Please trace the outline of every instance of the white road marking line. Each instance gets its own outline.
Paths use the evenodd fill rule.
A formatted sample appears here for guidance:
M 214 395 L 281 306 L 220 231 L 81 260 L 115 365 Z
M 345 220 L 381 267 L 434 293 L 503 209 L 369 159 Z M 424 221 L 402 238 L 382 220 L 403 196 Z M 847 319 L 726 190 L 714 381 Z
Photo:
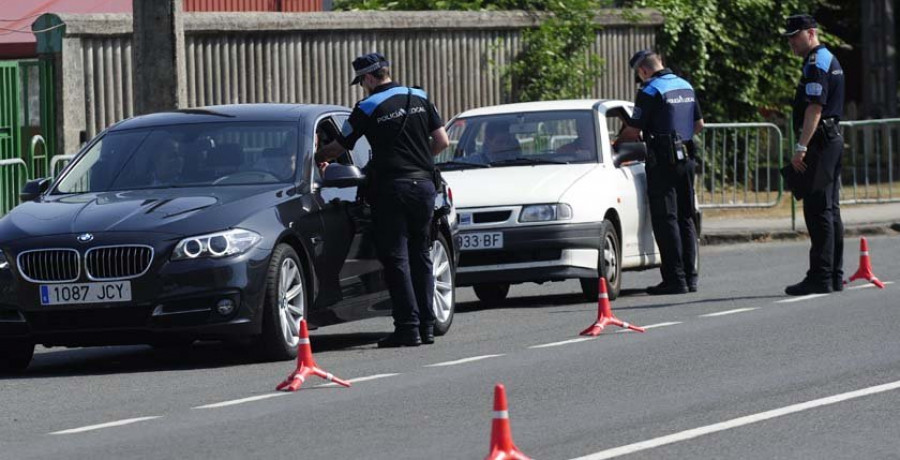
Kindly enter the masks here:
M 725 311 L 718 312 L 701 315 L 698 317 L 713 317 L 726 315 L 744 312 L 752 311 L 758 309 L 754 307 L 748 308 L 742 308 Z
M 682 324 L 682 322 L 663 322 L 665 323 L 660 323 L 648 325 L 646 326 L 641 326 L 645 329 L 649 329 L 661 327 L 665 327 L 675 325 Z
M 398 373 L 390 373 L 386 374 L 379 374 L 368 376 L 361 377 L 353 379 L 348 380 L 349 383 L 356 383 L 391 377 L 396 376 L 401 374 Z M 320 387 L 338 386 L 338 384 L 333 382 L 317 386 Z
M 505 356 L 502 354 L 496 354 L 492 355 L 484 355 L 461 359 L 453 361 L 444 362 L 433 364 L 426 365 L 423 367 L 438 367 L 449 366 L 467 363 L 491 358 Z
M 594 340 L 594 337 L 581 337 L 583 338 L 578 338 L 557 342 L 543 344 L 531 346 L 527 347 L 530 349 L 535 349 L 552 347 L 582 342 L 592 340 Z
M 847 287 L 846 290 L 854 290 L 870 288 L 876 288 L 877 286 L 871 283 L 868 283 L 868 284 L 850 287 Z M 882 283 L 885 285 L 890 285 L 895 283 L 892 281 L 887 281 Z
M 682 324 L 682 322 L 662 322 L 664 323 L 650 324 L 652 325 L 641 326 L 643 329 L 648 329 L 671 326 L 674 325 Z M 620 329 L 615 332 L 619 333 L 636 332 L 628 329 Z
M 50 433 L 52 435 L 74 434 L 96 430 L 121 426 L 140 422 L 160 418 L 163 416 L 150 416 L 148 417 L 144 417 L 128 419 L 106 423 L 59 431 Z
M 640 442 L 598 452 L 572 460 L 600 460 L 612 458 L 654 448 L 687 440 L 701 436 L 747 425 L 791 414 L 866 396 L 893 390 L 900 388 L 900 380 L 891 383 L 875 386 L 784 407 L 737 418 L 714 424 L 688 430 Z
M 774 303 L 790 303 L 802 301 L 816 298 L 828 296 L 830 294 L 811 294 L 809 295 L 780 300 Z
M 287 395 L 289 393 L 270 393 L 256 396 L 239 399 L 216 403 L 194 407 L 193 409 L 209 409 L 225 407 L 245 403 L 268 399 Z

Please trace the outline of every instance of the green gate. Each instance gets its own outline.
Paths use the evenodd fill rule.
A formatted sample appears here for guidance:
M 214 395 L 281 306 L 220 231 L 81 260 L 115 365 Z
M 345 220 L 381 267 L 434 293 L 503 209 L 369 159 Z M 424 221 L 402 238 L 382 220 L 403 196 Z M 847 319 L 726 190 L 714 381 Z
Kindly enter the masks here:
M 54 86 L 53 62 L 50 58 L 41 60 L 0 61 L 0 217 L 18 204 L 18 195 L 24 181 L 33 178 L 50 176 L 48 169 L 56 144 Z

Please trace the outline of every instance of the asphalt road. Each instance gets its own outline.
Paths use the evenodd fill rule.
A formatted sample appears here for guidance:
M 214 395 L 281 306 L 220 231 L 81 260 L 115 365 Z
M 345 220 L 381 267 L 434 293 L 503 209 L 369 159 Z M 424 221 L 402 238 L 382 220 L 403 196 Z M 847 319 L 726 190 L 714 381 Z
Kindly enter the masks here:
M 159 353 L 147 347 L 40 350 L 26 376 L 0 380 L 0 459 L 58 458 L 235 459 L 255 458 L 478 459 L 488 454 L 494 383 L 506 384 L 514 442 L 529 456 L 542 459 L 605 458 L 836 458 L 900 458 L 900 332 L 900 284 L 889 284 L 886 289 L 856 288 L 825 296 L 784 303 L 783 287 L 800 279 L 804 271 L 808 242 L 703 247 L 701 292 L 682 296 L 648 297 L 640 289 L 657 281 L 657 271 L 624 274 L 624 295 L 612 304 L 619 319 L 650 327 L 645 334 L 608 330 L 596 339 L 532 348 L 573 339 L 596 318 L 596 304 L 582 302 L 577 282 L 516 286 L 504 305 L 482 306 L 468 288 L 458 290 L 458 313 L 450 334 L 429 347 L 378 350 L 373 343 L 391 329 L 387 318 L 325 328 L 311 333 L 317 363 L 341 378 L 361 380 L 348 389 L 308 381 L 298 393 L 277 393 L 272 390 L 292 369 L 292 362 L 255 363 L 239 350 L 216 344 L 201 344 L 183 353 Z M 873 237 L 869 241 L 876 274 L 884 281 L 900 281 L 900 245 L 896 237 Z M 847 269 L 851 274 L 858 266 L 857 240 L 847 240 Z

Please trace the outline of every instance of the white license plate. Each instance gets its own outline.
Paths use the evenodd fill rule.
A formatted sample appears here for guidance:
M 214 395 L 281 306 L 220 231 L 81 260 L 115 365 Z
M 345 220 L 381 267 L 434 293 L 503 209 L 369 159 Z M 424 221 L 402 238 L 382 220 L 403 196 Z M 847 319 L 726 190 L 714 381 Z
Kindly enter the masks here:
M 503 232 L 487 232 L 485 233 L 466 233 L 460 234 L 460 250 L 474 250 L 495 249 L 499 249 L 503 248 Z
M 40 285 L 41 305 L 78 304 L 120 302 L 132 301 L 130 281 L 122 281 L 118 282 L 90 283 Z

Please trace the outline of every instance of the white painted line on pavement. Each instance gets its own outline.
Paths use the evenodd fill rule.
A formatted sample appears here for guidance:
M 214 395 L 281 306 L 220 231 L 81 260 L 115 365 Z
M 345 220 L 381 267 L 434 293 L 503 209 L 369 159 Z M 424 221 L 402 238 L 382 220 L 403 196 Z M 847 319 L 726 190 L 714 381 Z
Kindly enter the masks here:
M 738 313 L 746 312 L 755 310 L 758 308 L 752 307 L 748 308 L 742 308 L 725 311 L 718 312 L 700 315 L 698 317 L 714 317 L 721 316 Z
M 855 290 L 871 288 L 876 288 L 877 286 L 871 283 L 868 283 L 868 284 L 850 287 L 847 287 L 846 290 Z M 885 285 L 890 285 L 895 283 L 892 281 L 887 281 L 882 283 Z
M 478 356 L 451 361 L 433 364 L 423 366 L 425 367 L 438 367 L 449 366 L 467 363 L 491 358 L 505 356 L 502 354 L 496 354 L 492 355 L 486 355 Z
M 608 459 L 654 448 L 687 440 L 709 434 L 727 430 L 791 414 L 866 396 L 893 390 L 900 388 L 900 380 L 890 383 L 866 388 L 810 401 L 733 419 L 727 421 L 688 430 L 661 437 L 602 451 L 572 460 L 599 460 Z
M 228 401 L 205 405 L 195 407 L 192 409 L 209 409 L 225 407 L 245 403 L 268 399 L 287 395 L 289 393 L 270 393 L 256 396 L 239 399 Z
M 662 322 L 664 323 L 650 324 L 652 325 L 641 326 L 644 330 L 654 328 L 665 327 L 675 325 L 682 324 L 682 322 Z M 629 329 L 620 329 L 615 332 L 619 333 L 636 332 Z
M 48 434 L 54 435 L 73 434 L 96 430 L 121 426 L 140 422 L 160 418 L 163 416 L 151 416 L 149 417 L 144 417 L 128 419 L 106 423 L 65 430 L 50 433 Z
M 828 296 L 830 294 L 811 294 L 809 295 L 780 300 L 774 303 L 790 303 L 802 301 L 822 297 Z
M 552 347 L 582 342 L 587 341 L 594 340 L 594 337 L 581 337 L 583 338 L 578 338 L 557 342 L 543 344 L 531 346 L 527 347 L 530 349 L 535 349 Z
M 390 373 L 386 374 L 379 374 L 368 376 L 361 377 L 353 379 L 348 380 L 349 383 L 357 383 L 396 376 L 400 373 Z M 332 382 L 326 384 L 318 385 L 318 387 L 323 387 L 338 386 L 337 383 Z

